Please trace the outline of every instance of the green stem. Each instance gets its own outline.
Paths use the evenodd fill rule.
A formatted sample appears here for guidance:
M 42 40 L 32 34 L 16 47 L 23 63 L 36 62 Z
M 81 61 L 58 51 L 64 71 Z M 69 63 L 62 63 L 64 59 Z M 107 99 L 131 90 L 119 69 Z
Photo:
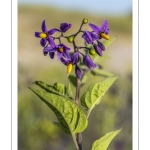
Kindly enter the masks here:
M 88 110 L 87 114 L 87 118 L 88 120 L 91 110 Z
M 75 99 L 75 103 L 76 103 L 78 107 L 79 105 L 79 98 L 81 83 L 81 82 L 77 77 L 76 91 Z M 77 133 L 76 138 L 77 143 L 79 148 L 79 150 L 82 150 L 82 134 L 81 133 Z
M 79 149 L 78 143 L 77 143 L 75 134 L 72 134 L 72 136 L 76 149 L 76 150 L 80 150 Z

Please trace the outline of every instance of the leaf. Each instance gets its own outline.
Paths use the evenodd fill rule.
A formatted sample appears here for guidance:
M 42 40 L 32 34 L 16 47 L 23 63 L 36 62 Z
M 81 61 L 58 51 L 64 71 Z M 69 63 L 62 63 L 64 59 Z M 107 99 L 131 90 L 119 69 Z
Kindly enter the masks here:
M 87 82 L 88 77 L 85 75 L 84 75 L 82 80 L 81 87 Z
M 72 84 L 76 87 L 76 81 L 77 79 L 75 75 L 69 75 L 68 78 Z
M 112 140 L 122 129 L 121 129 L 119 130 L 118 130 L 111 132 L 105 134 L 104 136 L 97 140 L 93 143 L 91 149 L 89 150 L 106 150 L 108 146 Z
M 47 104 L 50 109 L 54 112 L 60 124 L 63 131 L 69 134 L 76 134 L 76 133 L 84 131 L 87 126 L 88 122 L 84 113 L 81 109 L 79 109 L 77 105 L 72 101 L 70 101 L 70 99 L 60 96 L 50 93 L 43 91 L 42 91 L 29 87 L 29 89 L 35 93 L 41 100 Z
M 52 93 L 58 95 L 65 96 L 66 94 L 66 92 L 67 88 L 65 87 L 66 86 L 61 83 L 55 83 L 54 86 L 43 83 L 45 82 L 39 81 L 35 81 L 34 84 L 35 84 L 46 91 L 50 93 Z
M 91 111 L 95 106 L 96 105 L 100 103 L 101 98 L 109 88 L 114 82 L 118 77 L 119 76 L 111 76 L 113 77 L 109 77 L 102 81 L 98 83 L 90 85 L 87 90 L 81 97 L 81 105 L 90 110 L 88 111 L 91 112 Z
M 94 75 L 98 75 L 106 77 L 113 76 L 115 75 L 102 69 L 97 69 L 97 68 L 93 70 L 91 70 L 91 73 Z
M 70 84 L 68 84 L 66 92 L 68 96 L 72 99 L 73 99 L 72 91 L 71 88 Z
M 106 41 L 102 42 L 106 49 L 107 48 L 108 48 L 109 45 L 113 43 L 113 42 L 116 38 L 117 37 L 113 37 L 109 40 L 104 40 Z

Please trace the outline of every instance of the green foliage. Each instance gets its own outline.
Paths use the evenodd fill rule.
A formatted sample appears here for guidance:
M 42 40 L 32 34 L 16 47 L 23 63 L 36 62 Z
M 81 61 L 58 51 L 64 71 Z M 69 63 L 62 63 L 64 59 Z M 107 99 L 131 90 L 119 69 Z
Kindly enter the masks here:
M 111 76 L 113 77 L 109 77 L 102 81 L 98 83 L 94 84 L 92 84 L 92 85 L 88 87 L 87 91 L 83 94 L 81 98 L 81 102 L 82 106 L 83 106 L 88 109 L 89 109 L 89 112 L 91 112 L 91 111 L 95 106 L 96 105 L 100 103 L 101 99 L 101 98 L 105 93 L 108 89 L 114 82 L 117 78 L 119 76 Z
M 68 78 L 71 83 L 76 87 L 76 79 L 77 79 L 75 75 L 69 75 Z
M 68 84 L 66 92 L 68 96 L 72 99 L 73 99 L 73 96 L 71 86 L 72 85 Z
M 40 81 L 35 81 L 34 84 L 35 84 L 46 91 L 50 93 L 51 93 L 62 96 L 67 96 L 67 88 L 64 84 L 60 83 L 55 83 L 52 87 L 52 85 L 45 84 L 44 82 Z
M 18 61 L 19 65 L 18 70 L 18 150 L 30 150 L 37 149 L 35 150 L 47 149 L 47 147 L 54 150 L 63 149 L 70 150 L 72 147 L 70 137 L 68 139 L 68 135 L 64 135 L 57 127 L 52 124 L 51 125 L 48 123 L 50 118 L 55 118 L 52 112 L 50 115 L 48 108 L 45 108 L 45 103 L 41 104 L 40 102 L 36 100 L 35 95 L 26 88 L 35 80 L 43 80 L 48 83 L 52 83 L 57 80 L 59 82 L 67 82 L 66 74 L 63 72 L 65 67 L 60 66 L 58 61 L 57 61 L 51 65 L 48 57 L 41 57 L 41 49 L 39 47 L 36 40 L 33 39 L 33 32 L 38 30 L 40 28 L 39 25 L 44 18 L 46 18 L 50 28 L 59 24 L 57 23 L 64 21 L 64 16 L 73 24 L 75 28 L 78 28 L 77 20 L 81 20 L 83 17 L 88 16 L 89 21 L 99 23 L 103 20 L 103 16 L 97 15 L 86 14 L 78 12 L 68 12 L 68 11 L 50 7 L 37 6 L 33 6 L 18 5 L 18 35 L 20 38 L 18 38 L 19 49 L 18 56 L 19 54 Z M 124 133 L 120 135 L 120 139 L 114 142 L 119 142 L 119 141 L 124 143 L 122 149 L 132 149 L 132 84 L 132 80 L 128 77 L 132 75 L 131 70 L 129 68 L 130 62 L 127 58 L 122 67 L 124 70 L 123 75 L 108 93 L 105 95 L 104 100 L 103 107 L 97 108 L 93 113 L 93 117 L 90 118 L 91 124 L 91 129 L 89 125 L 87 130 L 92 131 L 89 136 L 87 132 L 84 133 L 84 149 L 89 149 L 90 145 L 89 144 L 95 137 L 98 132 L 101 136 L 102 135 L 107 132 L 110 127 L 109 125 L 113 122 L 116 122 L 112 125 L 111 125 L 111 129 L 117 126 L 124 126 Z M 123 49 L 120 47 L 127 44 L 132 45 L 130 41 L 132 37 L 132 13 L 123 16 L 108 16 L 109 23 L 111 27 L 111 35 L 118 35 L 119 39 L 115 43 L 119 46 L 112 50 L 114 54 L 119 50 L 123 55 Z M 81 93 L 85 90 L 87 84 L 96 83 L 99 79 L 101 75 L 93 77 L 90 73 L 88 79 L 88 83 L 83 87 Z M 102 61 L 106 59 L 107 56 L 98 57 L 96 63 L 102 65 Z M 115 121 L 113 117 L 109 115 L 105 115 L 105 113 L 110 114 L 115 116 Z M 48 118 L 47 121 L 43 121 L 42 117 L 43 118 Z M 111 150 L 117 149 L 112 145 Z M 30 43 L 31 41 L 34 43 L 29 45 L 24 43 Z M 114 68 L 118 65 L 112 65 L 111 68 Z M 24 40 L 20 40 L 22 36 L 23 34 Z M 103 63 L 103 67 L 107 66 L 107 64 Z M 51 18 L 51 21 L 48 21 L 48 18 Z M 95 121 L 99 120 L 100 124 Z M 52 17 L 54 13 L 56 17 Z M 103 126 L 107 127 L 105 130 Z M 74 28 L 70 29 L 74 31 Z M 34 60 L 32 56 L 32 55 L 34 55 Z M 93 123 L 95 127 L 93 129 Z M 64 144 L 58 144 L 59 142 Z M 80 42 L 81 40 L 76 39 Z M 51 130 L 49 132 L 46 130 Z
M 94 75 L 102 76 L 106 77 L 113 76 L 115 75 L 107 71 L 102 69 L 97 68 L 93 70 L 90 72 Z
M 108 146 L 112 140 L 122 129 L 121 129 L 119 130 L 118 130 L 111 132 L 105 134 L 104 136 L 97 140 L 93 143 L 91 149 L 89 150 L 106 150 Z
M 69 75 L 68 80 L 69 78 L 69 81 L 74 85 L 72 86 L 76 87 L 76 83 L 77 77 L 74 75 Z M 82 80 L 81 87 L 87 82 L 88 78 L 85 74 Z
M 85 115 L 83 111 L 79 109 L 75 103 L 69 99 L 62 96 L 58 96 L 58 95 L 42 91 L 34 89 L 34 88 L 29 87 L 42 101 L 46 103 L 49 107 L 55 114 L 58 119 L 62 129 L 67 133 L 69 134 L 73 134 L 84 131 L 87 126 L 88 122 Z
M 103 45 L 106 47 L 104 48 L 108 48 L 109 45 L 113 43 L 113 42 L 116 38 L 117 37 L 113 37 L 109 40 L 105 40 L 103 43 Z

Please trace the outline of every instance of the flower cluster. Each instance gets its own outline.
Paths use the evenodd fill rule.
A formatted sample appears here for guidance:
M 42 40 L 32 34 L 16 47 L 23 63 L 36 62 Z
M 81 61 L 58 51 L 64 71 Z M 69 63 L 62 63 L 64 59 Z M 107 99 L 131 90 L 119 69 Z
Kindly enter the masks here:
M 84 65 L 86 65 L 88 69 L 90 69 L 98 67 L 93 61 L 89 55 L 88 54 L 84 54 L 82 50 L 80 49 L 85 49 L 89 51 L 89 54 L 93 55 L 97 53 L 100 56 L 102 56 L 102 51 L 104 51 L 105 47 L 100 40 L 103 38 L 103 39 L 110 40 L 110 38 L 108 35 L 109 31 L 108 27 L 108 23 L 106 19 L 105 19 L 100 27 L 94 24 L 90 23 L 89 24 L 89 25 L 92 30 L 93 31 L 83 31 L 82 28 L 83 25 L 88 23 L 88 19 L 83 19 L 83 20 L 79 29 L 76 33 L 65 37 L 64 33 L 72 27 L 72 24 L 68 23 L 61 23 L 60 25 L 60 29 L 54 28 L 48 30 L 46 26 L 45 19 L 42 23 L 41 27 L 42 31 L 40 32 L 35 32 L 35 37 L 40 38 L 41 38 L 40 43 L 43 48 L 43 53 L 45 56 L 49 53 L 50 58 L 53 59 L 56 53 L 57 55 L 57 59 L 62 63 L 67 66 L 67 72 L 69 75 L 72 70 L 74 64 L 75 68 L 75 73 L 77 77 L 77 78 L 81 80 L 82 78 L 83 73 L 78 64 L 82 61 Z M 83 33 L 82 36 L 86 43 L 86 46 L 77 46 L 76 41 L 75 43 L 75 38 L 79 33 Z M 68 42 L 73 44 L 73 53 L 71 53 L 71 49 L 61 42 L 61 38 L 65 38 Z M 55 33 L 59 31 L 60 35 L 61 36 L 55 37 L 52 35 Z M 59 44 L 56 44 L 55 40 L 59 40 L 58 41 Z M 94 48 L 90 49 L 88 45 L 90 45 Z M 91 52 L 92 49 L 92 53 Z

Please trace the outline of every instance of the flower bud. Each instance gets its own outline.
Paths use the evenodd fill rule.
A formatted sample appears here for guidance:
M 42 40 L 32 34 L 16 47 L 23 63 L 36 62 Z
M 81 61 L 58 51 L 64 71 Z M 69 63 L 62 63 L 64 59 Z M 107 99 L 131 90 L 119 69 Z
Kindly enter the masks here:
M 71 43 L 73 42 L 74 38 L 73 36 L 68 36 L 70 37 L 67 37 L 68 42 Z
M 90 49 L 89 52 L 90 55 L 95 55 L 96 53 L 95 49 Z
M 84 23 L 82 24 L 87 24 L 88 22 L 88 21 L 85 17 L 82 22 Z

